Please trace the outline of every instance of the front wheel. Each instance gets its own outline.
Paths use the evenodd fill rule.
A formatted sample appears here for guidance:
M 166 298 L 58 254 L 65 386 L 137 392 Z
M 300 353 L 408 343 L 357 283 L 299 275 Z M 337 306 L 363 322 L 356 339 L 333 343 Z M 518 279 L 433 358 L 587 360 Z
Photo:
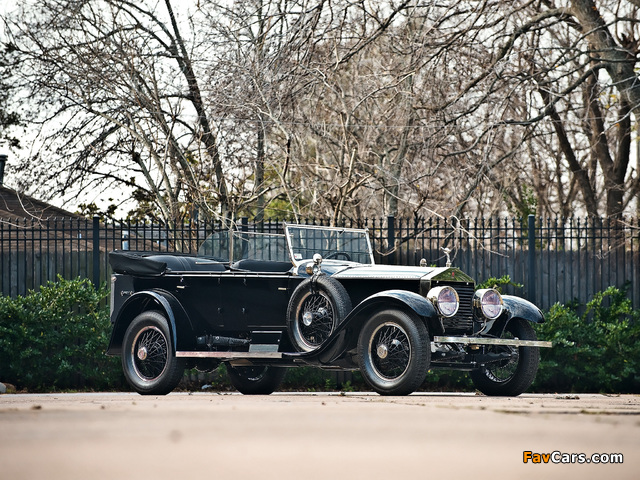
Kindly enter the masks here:
M 226 365 L 229 378 L 233 386 L 240 392 L 246 395 L 267 395 L 273 393 L 278 387 L 283 380 L 286 373 L 286 369 L 281 367 L 265 366 L 239 367 L 234 367 L 227 363 Z
M 390 309 L 378 313 L 366 322 L 359 336 L 358 345 L 358 360 L 360 369 L 364 379 L 375 391 L 382 395 L 406 395 L 412 393 L 421 385 L 425 378 L 429 367 L 431 350 L 427 327 L 423 321 L 415 316 L 400 310 Z
M 539 347 L 492 346 L 487 348 L 486 353 L 501 354 L 507 358 L 496 362 L 487 364 L 479 369 L 471 371 L 470 375 L 475 387 L 481 392 L 490 396 L 517 396 L 524 392 L 532 383 L 537 372 L 539 361 Z M 517 338 L 521 340 L 537 340 L 536 333 L 528 321 L 518 318 L 510 320 L 505 328 L 502 338 L 511 339 Z
M 125 377 L 134 390 L 143 395 L 163 395 L 170 392 L 177 386 L 183 375 L 185 366 L 184 359 L 176 358 L 174 349 L 170 337 L 168 322 L 163 314 L 157 311 L 148 311 L 140 314 L 133 320 L 127 329 L 123 339 L 122 364 Z

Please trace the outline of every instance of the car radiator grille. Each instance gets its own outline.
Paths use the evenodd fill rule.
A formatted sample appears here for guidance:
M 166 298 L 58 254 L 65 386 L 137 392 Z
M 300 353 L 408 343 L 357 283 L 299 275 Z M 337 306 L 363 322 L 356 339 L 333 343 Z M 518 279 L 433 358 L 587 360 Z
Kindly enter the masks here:
M 450 286 L 455 289 L 459 297 L 459 307 L 458 311 L 454 317 L 443 319 L 443 324 L 445 329 L 445 333 L 470 333 L 473 329 L 473 306 L 474 285 L 470 284 L 450 282 L 433 282 L 431 287 L 440 286 Z

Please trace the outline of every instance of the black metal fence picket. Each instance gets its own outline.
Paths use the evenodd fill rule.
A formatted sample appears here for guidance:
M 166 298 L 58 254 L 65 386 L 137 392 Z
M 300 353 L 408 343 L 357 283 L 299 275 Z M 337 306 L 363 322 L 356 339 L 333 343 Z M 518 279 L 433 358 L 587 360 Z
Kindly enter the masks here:
M 640 308 L 640 226 L 638 219 L 620 220 L 596 219 L 542 219 L 531 216 L 523 219 L 510 218 L 468 219 L 419 218 L 405 219 L 390 217 L 346 221 L 338 226 L 368 228 L 376 262 L 386 264 L 419 265 L 424 258 L 428 265 L 444 266 L 448 258 L 442 248 L 449 249 L 452 263 L 479 281 L 509 275 L 513 282 L 525 287 L 506 286 L 506 292 L 523 296 L 545 309 L 557 302 L 564 303 L 575 300 L 584 303 L 609 286 L 626 287 L 635 308 Z M 160 224 L 120 222 L 103 223 L 95 219 L 22 220 L 18 222 L 0 221 L 0 293 L 11 296 L 23 295 L 48 281 L 55 281 L 58 275 L 64 278 L 87 277 L 97 284 L 109 279 L 108 252 L 114 250 L 145 250 L 194 253 L 209 234 L 222 228 L 219 222 L 193 222 L 172 228 Z M 254 224 L 242 217 L 236 226 L 238 230 L 268 233 L 283 233 L 283 222 L 274 220 Z M 324 219 L 306 219 L 302 224 L 329 225 Z

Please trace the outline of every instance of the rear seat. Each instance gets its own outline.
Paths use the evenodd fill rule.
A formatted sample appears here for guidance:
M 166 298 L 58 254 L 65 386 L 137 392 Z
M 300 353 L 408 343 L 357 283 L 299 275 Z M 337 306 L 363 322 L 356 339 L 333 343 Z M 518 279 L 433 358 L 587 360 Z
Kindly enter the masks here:
M 201 258 L 185 256 L 165 255 L 152 255 L 145 258 L 159 262 L 166 263 L 168 269 L 175 271 L 225 271 L 226 269 L 224 264 L 212 261 L 205 258 Z

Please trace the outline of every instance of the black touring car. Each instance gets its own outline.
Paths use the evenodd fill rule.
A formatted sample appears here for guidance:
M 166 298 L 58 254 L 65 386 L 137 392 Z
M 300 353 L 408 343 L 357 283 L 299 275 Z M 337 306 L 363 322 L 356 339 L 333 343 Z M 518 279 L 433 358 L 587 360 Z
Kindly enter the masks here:
M 107 354 L 120 355 L 125 376 L 133 389 L 142 394 L 165 394 L 175 389 L 186 368 L 213 369 L 225 361 L 231 382 L 243 394 L 269 394 L 278 388 L 287 368 L 304 365 L 330 369 L 359 370 L 372 389 L 383 395 L 407 395 L 420 387 L 429 369 L 442 368 L 469 371 L 475 387 L 486 395 L 519 395 L 531 385 L 539 364 L 539 347 L 548 347 L 551 343 L 538 341 L 531 324 L 544 322 L 540 309 L 528 301 L 490 289 L 476 290 L 474 280 L 455 267 L 419 267 L 375 265 L 367 230 L 320 227 L 287 224 L 282 235 L 227 231 L 214 233 L 201 245 L 197 255 L 112 251 L 111 318 L 113 329 Z

